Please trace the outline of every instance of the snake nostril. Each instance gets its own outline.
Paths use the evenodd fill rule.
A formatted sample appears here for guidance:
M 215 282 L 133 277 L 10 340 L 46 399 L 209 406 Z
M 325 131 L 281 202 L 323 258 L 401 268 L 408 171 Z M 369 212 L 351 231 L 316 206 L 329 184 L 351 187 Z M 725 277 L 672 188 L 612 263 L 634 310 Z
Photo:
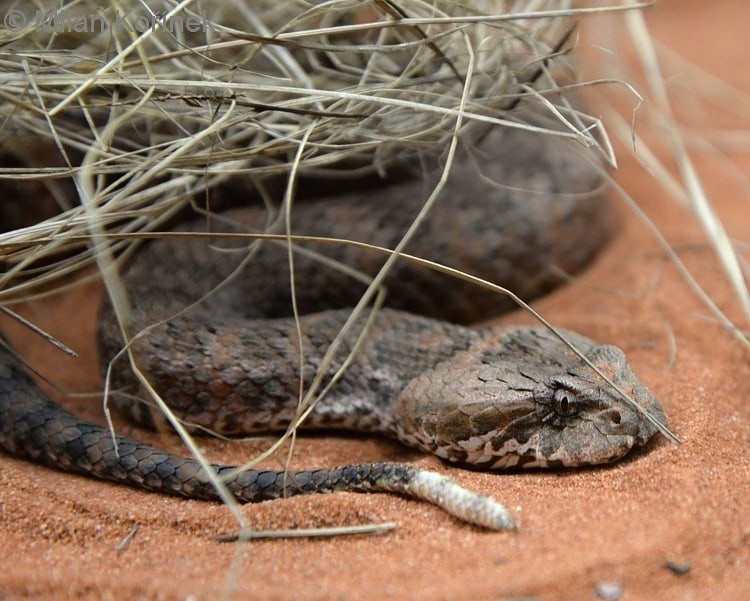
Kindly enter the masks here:
M 612 414 L 611 418 L 613 423 L 618 425 L 622 423 L 622 416 L 620 412 L 615 410 Z

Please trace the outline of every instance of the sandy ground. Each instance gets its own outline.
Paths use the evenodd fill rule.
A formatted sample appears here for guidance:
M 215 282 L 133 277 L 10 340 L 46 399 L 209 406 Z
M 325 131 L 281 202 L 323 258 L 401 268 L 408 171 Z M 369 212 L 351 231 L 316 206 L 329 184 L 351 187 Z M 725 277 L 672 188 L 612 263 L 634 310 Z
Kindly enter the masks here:
M 674 446 L 663 439 L 631 459 L 603 469 L 502 475 L 461 471 L 389 441 L 351 437 L 307 437 L 298 441 L 296 466 L 325 466 L 354 460 L 404 460 L 447 473 L 469 487 L 504 500 L 521 521 L 518 533 L 491 533 L 463 525 L 430 505 L 391 496 L 346 494 L 297 498 L 245 507 L 242 511 L 255 528 L 305 527 L 394 521 L 399 527 L 385 534 L 314 540 L 263 540 L 241 546 L 216 542 L 215 537 L 235 530 L 228 509 L 214 504 L 173 499 L 40 468 L 2 454 L 0 462 L 0 599 L 42 598 L 57 599 L 386 599 L 592 599 L 619 590 L 622 599 L 750 599 L 750 366 L 748 354 L 726 330 L 715 323 L 649 233 L 635 218 L 624 213 L 620 233 L 598 262 L 577 281 L 534 305 L 556 324 L 623 347 L 640 376 L 659 396 L 682 443 Z M 657 40 L 750 93 L 750 76 L 745 54 L 750 5 L 744 0 L 711 3 L 672 0 L 661 4 L 648 16 Z M 93 341 L 93 318 L 101 290 L 94 284 L 28 308 L 25 313 L 81 353 L 79 360 L 66 360 L 12 326 L 6 328 L 19 350 L 63 391 L 96 391 L 100 386 Z M 698 280 L 735 322 L 746 325 L 709 245 L 691 217 L 671 201 L 635 161 L 623 154 L 617 178 L 648 212 Z M 696 152 L 699 172 L 732 237 L 746 240 L 750 231 L 747 190 L 728 167 L 750 173 L 747 145 L 730 160 Z M 201 441 L 213 460 L 237 462 L 268 444 Z M 693 104 L 690 112 L 703 111 L 698 130 L 714 126 L 730 129 L 736 116 Z M 101 421 L 98 400 L 73 397 L 64 404 L 83 415 Z M 177 450 L 176 441 L 117 422 L 123 433 Z M 673 68 L 665 74 L 675 91 L 694 85 L 682 71 Z M 689 571 L 683 574 L 666 566 L 670 562 Z

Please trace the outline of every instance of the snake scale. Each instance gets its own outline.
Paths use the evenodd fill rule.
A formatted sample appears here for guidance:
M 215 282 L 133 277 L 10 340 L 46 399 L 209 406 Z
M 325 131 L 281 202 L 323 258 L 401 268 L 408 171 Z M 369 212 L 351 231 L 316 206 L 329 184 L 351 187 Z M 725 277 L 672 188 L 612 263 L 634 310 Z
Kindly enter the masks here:
M 460 324 L 508 309 L 508 299 L 400 260 L 386 281 L 388 307 L 378 311 L 353 359 L 337 382 L 331 380 L 353 347 L 365 320 L 358 321 L 323 374 L 322 386 L 331 386 L 306 420 L 305 427 L 355 430 L 387 435 L 452 462 L 486 469 L 575 466 L 612 462 L 650 439 L 657 429 L 552 333 L 541 327 L 470 328 Z M 154 240 L 138 251 L 122 276 L 133 306 L 133 348 L 139 367 L 181 420 L 190 425 L 230 436 L 286 428 L 297 413 L 300 387 L 307 390 L 321 365 L 321 358 L 365 287 L 303 253 L 295 253 L 296 293 L 301 312 L 301 343 L 291 317 L 288 250 L 268 241 L 248 260 L 247 241 L 188 237 Z M 491 132 L 478 147 L 460 155 L 435 207 L 406 250 L 485 277 L 528 299 L 556 285 L 558 278 L 550 265 L 572 274 L 588 263 L 612 231 L 598 171 L 565 142 L 507 128 Z M 0 445 L 8 452 L 56 467 L 156 491 L 203 499 L 220 498 L 200 464 L 119 436 L 68 413 L 44 395 L 7 350 L 0 355 Z M 512 517 L 494 500 L 469 492 L 441 476 L 408 465 L 375 463 L 299 472 L 236 471 L 231 466 L 212 466 L 240 501 L 257 501 L 310 492 L 386 490 L 429 499 L 465 520 L 494 529 L 513 527 Z M 398 242 L 439 176 L 422 165 L 403 182 L 298 203 L 291 216 L 294 233 L 352 238 L 391 248 Z M 667 420 L 657 399 L 634 375 L 622 350 L 563 331 L 584 355 L 662 425 Z M 155 426 L 154 409 L 132 397 L 146 398 L 124 359 L 115 359 L 111 399 L 120 411 L 141 424 Z M 242 209 L 181 225 L 182 231 L 264 231 L 264 212 Z M 313 249 L 371 275 L 384 262 L 381 256 L 338 244 Z M 124 343 L 107 304 L 102 310 L 99 340 L 103 365 L 110 363 Z

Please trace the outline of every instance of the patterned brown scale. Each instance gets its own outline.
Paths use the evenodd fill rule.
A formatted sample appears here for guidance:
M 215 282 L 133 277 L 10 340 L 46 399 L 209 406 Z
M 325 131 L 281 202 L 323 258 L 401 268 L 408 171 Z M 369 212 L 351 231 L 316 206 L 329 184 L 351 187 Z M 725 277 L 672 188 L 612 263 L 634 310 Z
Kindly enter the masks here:
M 510 307 L 508 299 L 401 261 L 387 278 L 387 308 L 380 311 L 351 364 L 311 414 L 304 427 L 346 428 L 388 435 L 453 462 L 488 468 L 579 466 L 614 461 L 651 438 L 657 428 L 548 330 L 524 327 L 474 329 L 459 325 L 498 313 Z M 146 244 L 122 275 L 133 305 L 133 349 L 140 368 L 179 417 L 186 422 L 228 435 L 284 429 L 296 414 L 300 387 L 309 388 L 326 350 L 364 288 L 301 253 L 294 255 L 302 334 L 301 349 L 291 315 L 287 250 L 269 242 L 245 265 L 247 248 L 218 238 L 209 241 L 204 238 L 168 238 Z M 538 295 L 557 284 L 559 270 L 575 274 L 593 257 L 612 231 L 598 170 L 564 141 L 510 129 L 492 131 L 478 148 L 463 151 L 434 208 L 411 241 L 406 251 L 462 269 L 511 289 L 524 299 Z M 177 457 L 118 436 L 114 442 L 107 431 L 70 415 L 45 397 L 5 351 L 0 360 L 0 443 L 7 451 L 63 468 L 162 492 L 209 499 L 219 498 L 207 475 L 193 459 Z M 226 466 L 213 466 L 239 500 L 256 501 L 285 495 L 336 490 L 386 490 L 425 498 L 466 520 L 491 528 L 512 528 L 512 518 L 493 500 L 466 491 L 444 478 L 406 465 L 361 464 L 344 468 L 287 474 L 252 471 L 238 474 Z M 298 203 L 293 209 L 293 233 L 349 238 L 393 248 L 439 177 L 437 167 L 394 185 Z M 658 422 L 667 423 L 658 401 L 635 376 L 621 350 L 566 331 L 572 343 Z M 115 361 L 113 401 L 120 411 L 142 424 L 154 425 L 150 406 L 131 399 L 143 395 L 124 361 Z M 209 224 L 235 232 L 263 231 L 264 213 L 244 208 L 219 220 L 200 219 L 179 229 L 204 232 Z M 375 274 L 384 258 L 342 244 L 314 249 L 365 273 Z M 122 341 L 108 307 L 103 307 L 99 341 L 105 366 L 122 347 Z M 355 344 L 355 334 L 349 335 L 323 377 L 326 385 Z

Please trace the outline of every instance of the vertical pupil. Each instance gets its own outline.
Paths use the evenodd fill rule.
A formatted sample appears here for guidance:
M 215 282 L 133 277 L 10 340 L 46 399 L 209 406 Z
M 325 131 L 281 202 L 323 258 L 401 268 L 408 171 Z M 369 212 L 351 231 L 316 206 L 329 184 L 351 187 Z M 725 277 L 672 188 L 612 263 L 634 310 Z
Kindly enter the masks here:
M 572 409 L 572 403 L 569 392 L 562 389 L 558 389 L 554 395 L 556 402 L 556 406 L 555 408 L 558 414 L 565 416 L 571 413 Z

